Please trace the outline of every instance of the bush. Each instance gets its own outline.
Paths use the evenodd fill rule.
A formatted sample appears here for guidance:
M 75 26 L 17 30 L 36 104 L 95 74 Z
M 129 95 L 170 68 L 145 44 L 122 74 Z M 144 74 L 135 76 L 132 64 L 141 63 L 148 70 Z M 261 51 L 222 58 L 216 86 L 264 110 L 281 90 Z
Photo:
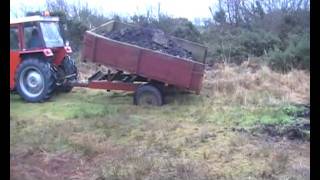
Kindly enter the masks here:
M 301 36 L 295 35 L 293 35 L 289 36 L 289 40 L 288 45 L 285 50 L 281 51 L 278 47 L 273 51 L 271 51 L 268 55 L 269 63 L 274 70 L 278 70 L 284 72 L 286 72 L 294 68 L 303 69 L 310 69 L 310 37 L 309 33 L 307 33 Z
M 225 31 L 214 30 L 206 33 L 205 32 L 204 37 L 209 40 L 206 45 L 209 47 L 209 52 L 208 56 L 212 59 L 218 59 L 234 63 L 239 64 L 248 59 L 248 57 L 260 57 L 264 55 L 269 51 L 273 50 L 274 47 L 280 46 L 281 41 L 275 34 L 261 30 L 256 30 L 254 31 L 243 28 L 235 28 L 233 29 L 229 29 Z
M 249 55 L 259 57 L 263 55 L 274 47 L 280 45 L 280 39 L 274 34 L 267 32 L 263 30 L 254 31 L 250 31 L 244 30 L 239 37 L 241 45 L 246 49 L 246 53 Z

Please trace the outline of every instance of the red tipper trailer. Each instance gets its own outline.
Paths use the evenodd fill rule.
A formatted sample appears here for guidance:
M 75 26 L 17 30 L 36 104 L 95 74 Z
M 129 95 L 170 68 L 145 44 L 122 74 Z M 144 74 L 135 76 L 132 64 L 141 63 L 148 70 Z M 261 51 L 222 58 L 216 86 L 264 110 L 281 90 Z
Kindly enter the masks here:
M 170 87 L 174 87 L 199 93 L 201 89 L 205 66 L 205 60 L 207 52 L 207 48 L 203 45 L 175 37 L 171 37 L 181 47 L 191 52 L 194 60 L 178 57 L 138 46 L 110 39 L 99 34 L 129 27 L 134 25 L 114 21 L 110 21 L 101 26 L 85 33 L 82 51 L 82 60 L 89 61 L 107 66 L 118 71 L 115 73 L 111 73 L 105 74 L 98 72 L 91 77 L 87 83 L 76 84 L 77 86 L 101 89 L 135 91 L 134 104 L 140 104 L 163 105 L 163 90 Z

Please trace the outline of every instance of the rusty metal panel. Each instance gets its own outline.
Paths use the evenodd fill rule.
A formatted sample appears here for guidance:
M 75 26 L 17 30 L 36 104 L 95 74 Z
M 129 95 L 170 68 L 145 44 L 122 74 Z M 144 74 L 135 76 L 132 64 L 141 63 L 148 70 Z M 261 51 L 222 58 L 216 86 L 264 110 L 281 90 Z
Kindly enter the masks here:
M 96 44 L 95 62 L 102 63 L 100 64 L 108 65 L 120 70 L 124 70 L 127 71 L 131 73 L 136 73 L 137 68 L 140 49 L 120 43 L 115 41 L 98 38 Z
M 201 63 L 205 63 L 205 61 L 207 54 L 207 47 L 204 46 L 200 44 L 183 39 L 172 36 L 170 37 L 175 40 L 182 48 L 186 49 L 191 52 L 192 52 L 192 56 L 195 60 L 196 61 Z
M 188 51 L 192 52 L 192 56 L 197 60 L 194 60 L 202 63 L 205 63 L 205 60 L 207 52 L 207 47 L 206 47 L 201 44 L 183 39 L 172 36 L 169 36 L 173 39 L 183 48 L 187 49 Z M 136 25 L 112 20 L 98 27 L 91 30 L 90 31 L 90 32 L 98 34 L 100 34 L 103 32 L 109 32 L 113 30 L 120 30 L 125 28 L 136 27 L 138 26 Z
M 95 33 L 100 34 L 104 32 L 109 32 L 113 30 L 115 25 L 116 23 L 117 25 L 117 22 L 112 20 L 111 21 L 107 21 L 109 22 L 103 24 L 100 26 L 90 30 L 90 31 Z
M 81 59 L 84 60 L 88 60 L 94 62 L 95 59 L 94 58 L 95 51 L 94 50 L 95 36 L 90 35 L 86 33 L 84 36 L 83 44 L 84 44 L 82 48 L 81 55 Z
M 166 83 L 183 87 L 188 88 L 190 84 L 192 71 L 193 66 L 192 61 L 183 60 L 175 57 L 160 53 L 156 53 L 152 51 L 143 50 L 140 61 L 138 74 L 140 74 L 148 78 L 158 80 Z
M 199 64 L 195 63 L 193 67 L 193 69 L 191 81 L 190 89 L 194 90 L 198 93 L 199 93 L 202 87 L 202 81 L 204 74 L 205 67 L 204 64 Z
M 84 46 L 82 50 L 83 56 L 82 54 L 82 59 L 88 60 L 94 62 L 115 68 L 116 69 L 127 71 L 131 73 L 136 73 L 136 72 L 140 50 L 139 48 L 132 46 L 106 38 L 102 38 L 98 36 L 94 36 L 94 35 L 90 33 L 86 33 L 84 39 Z
M 177 87 L 183 88 L 199 92 L 201 88 L 204 71 L 204 64 L 196 61 L 180 58 L 143 48 L 133 45 L 109 39 L 93 32 L 86 32 L 84 39 L 84 46 L 82 49 L 82 58 L 94 62 L 108 66 L 122 71 L 126 71 L 133 74 L 136 74 L 145 78 L 160 81 L 164 83 L 173 85 Z M 201 62 L 201 57 L 205 59 L 206 53 L 206 48 L 203 47 L 196 44 L 190 44 L 188 47 L 198 53 Z M 114 23 L 113 28 L 118 27 Z M 184 43 L 188 43 L 188 41 L 184 41 Z

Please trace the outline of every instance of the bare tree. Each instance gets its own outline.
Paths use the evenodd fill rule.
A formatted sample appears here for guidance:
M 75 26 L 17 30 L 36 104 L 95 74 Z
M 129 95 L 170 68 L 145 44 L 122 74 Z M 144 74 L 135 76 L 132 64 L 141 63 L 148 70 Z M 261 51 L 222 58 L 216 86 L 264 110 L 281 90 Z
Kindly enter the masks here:
M 46 3 L 48 10 L 58 10 L 66 12 L 66 13 L 69 12 L 70 9 L 68 8 L 70 7 L 66 0 L 46 0 Z
M 17 18 L 19 17 L 17 11 L 11 8 L 10 9 L 10 17 L 12 14 L 12 17 Z
M 157 13 L 158 22 L 160 20 L 161 12 L 161 4 L 162 3 L 158 2 L 158 15 Z

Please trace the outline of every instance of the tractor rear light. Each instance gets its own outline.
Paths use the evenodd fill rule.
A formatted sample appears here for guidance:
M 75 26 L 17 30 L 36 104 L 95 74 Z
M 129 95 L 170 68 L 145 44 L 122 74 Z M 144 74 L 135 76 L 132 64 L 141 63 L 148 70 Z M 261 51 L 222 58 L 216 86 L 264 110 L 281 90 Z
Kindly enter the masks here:
M 44 11 L 43 14 L 43 16 L 50 16 L 50 12 L 48 11 Z
M 45 56 L 53 56 L 53 53 L 51 49 L 44 49 L 43 52 Z
M 68 53 L 72 53 L 72 50 L 70 46 L 65 46 L 65 51 Z

